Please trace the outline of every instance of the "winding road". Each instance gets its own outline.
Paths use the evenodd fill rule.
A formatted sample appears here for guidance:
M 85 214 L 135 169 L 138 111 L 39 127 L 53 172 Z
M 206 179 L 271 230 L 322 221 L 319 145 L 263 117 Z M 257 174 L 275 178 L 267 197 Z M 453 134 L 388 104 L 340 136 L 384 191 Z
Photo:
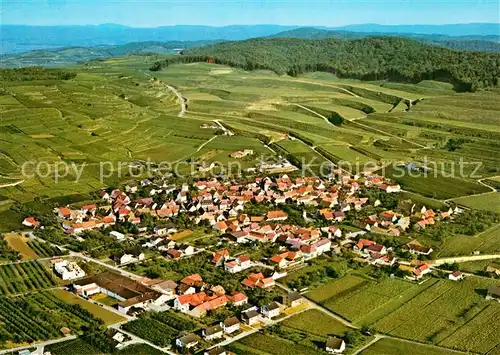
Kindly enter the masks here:
M 181 110 L 178 114 L 178 117 L 183 117 L 185 113 L 187 110 L 186 103 L 186 99 L 182 96 L 180 92 L 172 86 L 167 84 L 164 85 L 170 90 L 170 91 L 176 95 L 179 101 L 181 106 Z

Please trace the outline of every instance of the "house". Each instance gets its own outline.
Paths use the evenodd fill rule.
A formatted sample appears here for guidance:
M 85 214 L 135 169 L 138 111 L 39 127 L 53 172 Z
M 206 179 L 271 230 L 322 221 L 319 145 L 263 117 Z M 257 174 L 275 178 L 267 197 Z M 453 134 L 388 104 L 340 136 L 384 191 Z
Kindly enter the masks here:
M 254 154 L 253 150 L 249 149 L 246 149 L 242 151 L 236 151 L 230 154 L 232 155 L 229 155 L 233 158 L 240 159 L 250 155 L 252 155 Z
M 345 352 L 346 345 L 345 341 L 342 339 L 334 337 L 329 337 L 326 342 L 325 347 L 326 352 L 334 354 L 339 354 L 343 353 L 344 350 Z
M 191 286 L 198 282 L 202 282 L 203 281 L 200 275 L 198 274 L 194 274 L 187 276 L 180 281 L 183 284 Z
M 171 280 L 167 280 L 159 283 L 154 284 L 154 285 L 150 287 L 153 289 L 169 296 L 173 296 L 178 285 L 177 283 Z
M 274 211 L 269 211 L 266 216 L 266 220 L 269 221 L 283 221 L 287 219 L 288 217 L 287 213 L 283 212 L 285 211 L 276 210 Z
M 222 338 L 224 334 L 222 326 L 220 324 L 212 326 L 206 328 L 202 330 L 202 332 L 204 339 L 208 341 Z
M 182 337 L 177 339 L 176 340 L 176 346 L 181 349 L 190 349 L 198 345 L 200 341 L 200 337 L 194 334 L 187 334 Z
M 261 307 L 261 311 L 262 315 L 270 319 L 275 317 L 279 315 L 281 311 L 280 305 L 276 302 L 274 301 Z
M 242 319 L 243 320 L 245 324 L 250 326 L 258 322 L 260 317 L 259 313 L 255 310 L 250 310 L 245 312 L 244 311 L 241 315 Z
M 248 275 L 246 279 L 244 279 L 241 283 L 245 286 L 252 288 L 257 287 L 262 288 L 266 288 L 271 287 L 275 285 L 274 279 L 271 277 L 265 278 L 263 274 L 261 273 L 254 273 L 249 275 Z
M 240 328 L 240 322 L 237 317 L 233 317 L 235 316 L 232 317 L 227 319 L 223 322 L 223 329 L 225 334 L 231 334 L 239 330 Z
M 130 254 L 123 254 L 119 259 L 119 263 L 122 265 L 139 261 L 144 260 L 145 256 L 144 253 L 138 252 L 140 253 Z
M 58 217 L 61 218 L 67 219 L 71 217 L 71 210 L 69 208 L 65 207 L 60 207 L 58 210 Z
M 420 244 L 417 240 L 413 240 L 407 244 L 408 249 L 411 254 L 424 255 L 428 256 L 429 255 L 433 252 L 433 249 L 429 247 L 426 247 Z
M 381 184 L 383 185 L 379 185 L 379 188 L 387 193 L 396 193 L 401 191 L 401 189 L 400 185 L 393 185 Z
M 293 291 L 295 292 L 291 292 L 286 296 L 284 296 L 285 302 L 284 302 L 287 306 L 292 307 L 296 307 L 304 303 L 305 300 L 299 292 Z
M 119 232 L 115 231 L 111 231 L 109 234 L 114 237 L 117 241 L 121 241 L 125 239 L 125 235 Z
M 225 272 L 226 271 L 230 273 L 236 273 L 249 268 L 250 266 L 251 268 L 251 262 L 249 256 L 245 255 L 242 255 L 232 260 L 228 260 L 224 265 Z
M 238 306 L 242 306 L 248 303 L 248 297 L 244 294 L 240 292 L 236 291 L 232 291 L 227 297 L 230 302 L 232 302 L 233 306 L 240 307 Z
M 224 262 L 229 256 L 229 252 L 227 249 L 223 249 L 216 252 L 213 257 L 211 262 L 217 266 L 221 266 Z
M 37 221 L 36 221 L 34 217 L 28 217 L 24 219 L 22 223 L 23 225 L 28 227 L 35 228 L 40 227 L 40 223 Z
M 448 275 L 449 280 L 456 281 L 463 280 L 465 276 L 464 274 L 458 271 L 456 271 Z
M 234 354 L 232 353 L 226 352 L 223 348 L 217 347 L 215 348 L 210 349 L 212 350 L 208 350 L 204 352 L 204 355 L 225 355 Z
M 486 299 L 491 300 L 495 300 L 499 302 L 500 302 L 500 286 L 490 286 L 487 292 L 487 294 Z

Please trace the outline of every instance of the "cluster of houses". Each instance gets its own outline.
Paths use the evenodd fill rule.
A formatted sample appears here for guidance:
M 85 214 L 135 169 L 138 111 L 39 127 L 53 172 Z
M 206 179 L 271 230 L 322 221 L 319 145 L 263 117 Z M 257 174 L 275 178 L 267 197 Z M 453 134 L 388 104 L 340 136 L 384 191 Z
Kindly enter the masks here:
M 396 262 L 392 251 L 370 240 L 355 238 L 364 232 L 348 233 L 343 240 L 342 226 L 337 225 L 344 220 L 347 211 L 363 209 L 369 202 L 375 206 L 381 205 L 379 200 L 373 201 L 358 195 L 362 186 L 376 188 L 387 193 L 400 192 L 400 187 L 375 174 L 347 175 L 342 170 L 335 170 L 328 181 L 315 177 L 300 177 L 294 178 L 284 175 L 275 178 L 259 177 L 243 182 L 208 179 L 196 181 L 190 187 L 186 182 L 180 186 L 169 184 L 164 180 L 154 181 L 146 179 L 137 184 L 128 184 L 124 190 L 101 191 L 102 205 L 90 204 L 77 209 L 61 207 L 54 210 L 66 232 L 78 235 L 82 231 L 114 225 L 118 221 L 137 225 L 139 231 L 147 240 L 141 247 L 156 249 L 170 259 L 177 259 L 201 251 L 188 244 L 178 244 L 173 237 L 177 231 L 176 226 L 168 219 L 184 212 L 194 223 L 211 228 L 232 243 L 279 243 L 280 251 L 265 261 L 268 266 L 284 269 L 317 257 L 325 253 L 340 253 L 341 247 L 352 246 L 353 251 L 358 255 L 358 260 L 378 266 L 391 266 Z M 456 211 L 451 209 L 441 214 L 424 207 L 418 211 L 413 211 L 407 216 L 389 209 L 356 221 L 361 230 L 375 234 L 398 236 L 413 225 L 420 228 L 451 217 Z M 315 206 L 318 214 L 310 217 L 323 219 L 326 227 L 301 227 L 287 221 L 290 216 L 280 207 L 284 204 Z M 235 274 L 255 264 L 246 256 L 230 257 L 226 249 L 215 254 L 213 262 L 228 272 Z M 143 260 L 145 255 L 139 250 L 134 253 L 126 253 L 117 259 L 118 264 L 126 264 Z M 250 215 L 243 212 L 247 203 L 266 203 L 265 215 Z M 146 214 L 151 214 L 158 223 L 152 235 L 140 223 Z M 409 251 L 414 254 L 428 255 L 433 251 L 412 241 Z M 255 276 L 244 281 L 248 285 L 265 288 L 270 282 L 265 278 L 259 279 Z M 149 197 L 134 199 L 130 197 L 143 187 L 148 187 Z M 115 230 L 109 234 L 119 242 L 130 238 Z M 304 211 L 303 220 L 311 219 Z M 153 197 L 164 194 L 164 198 L 158 199 Z M 274 209 L 269 210 L 270 204 Z M 417 274 L 422 271 L 414 270 Z
M 149 197 L 132 200 L 129 195 L 137 192 L 140 185 L 128 184 L 124 191 L 117 189 L 110 192 L 101 191 L 100 195 L 104 204 L 98 206 L 94 204 L 85 205 L 78 209 L 66 207 L 55 208 L 55 212 L 66 232 L 72 234 L 78 234 L 84 231 L 111 226 L 118 222 L 128 222 L 138 226 L 140 233 L 145 231 L 141 226 L 142 215 L 149 214 L 160 220 L 170 218 L 182 213 L 188 214 L 195 223 L 206 223 L 215 230 L 223 232 L 242 232 L 235 235 L 238 241 L 249 240 L 267 241 L 274 236 L 269 229 L 261 224 L 286 221 L 288 217 L 284 211 L 279 210 L 269 211 L 266 216 L 253 216 L 241 215 L 245 204 L 249 202 L 279 204 L 289 203 L 316 206 L 325 220 L 332 223 L 341 222 L 345 216 L 345 212 L 352 209 L 359 210 L 368 203 L 368 198 L 361 198 L 355 195 L 361 186 L 375 186 L 388 192 L 398 191 L 399 185 L 388 185 L 384 179 L 376 175 L 367 175 L 361 176 L 350 176 L 342 175 L 326 182 L 316 177 L 301 177 L 292 179 L 285 175 L 277 178 L 257 177 L 253 181 L 242 183 L 213 179 L 196 181 L 191 188 L 187 183 L 177 186 L 169 184 L 163 180 L 156 182 L 147 179 L 140 182 L 141 187 L 149 186 Z M 367 222 L 371 228 L 385 225 L 382 220 L 393 219 L 394 216 L 378 216 Z M 166 196 L 164 204 L 155 203 L 153 197 L 162 194 Z M 25 224 L 34 227 L 40 226 L 32 217 L 25 220 Z M 122 240 L 126 237 L 117 233 L 116 240 Z M 160 229 L 156 235 L 161 236 Z
M 306 300 L 297 292 L 292 292 L 283 296 L 282 303 L 273 301 L 260 307 L 246 305 L 246 301 L 238 305 L 245 308 L 241 313 L 240 317 L 233 316 L 226 319 L 222 322 L 219 322 L 203 329 L 200 335 L 190 333 L 184 335 L 176 340 L 176 346 L 185 351 L 194 348 L 199 345 L 202 338 L 206 341 L 215 341 L 222 338 L 226 335 L 234 334 L 239 332 L 241 328 L 241 323 L 251 327 L 260 324 L 265 324 L 280 316 L 285 309 L 297 307 L 303 304 Z M 209 354 L 220 354 L 223 352 L 205 352 Z

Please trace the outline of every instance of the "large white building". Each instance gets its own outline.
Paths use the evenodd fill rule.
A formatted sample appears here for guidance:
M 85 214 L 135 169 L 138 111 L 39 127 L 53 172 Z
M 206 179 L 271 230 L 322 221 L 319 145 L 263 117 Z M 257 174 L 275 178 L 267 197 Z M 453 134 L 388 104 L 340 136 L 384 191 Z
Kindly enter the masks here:
M 86 274 L 78 265 L 76 262 L 73 262 L 62 259 L 57 259 L 52 262 L 54 270 L 63 280 L 71 280 L 84 277 Z

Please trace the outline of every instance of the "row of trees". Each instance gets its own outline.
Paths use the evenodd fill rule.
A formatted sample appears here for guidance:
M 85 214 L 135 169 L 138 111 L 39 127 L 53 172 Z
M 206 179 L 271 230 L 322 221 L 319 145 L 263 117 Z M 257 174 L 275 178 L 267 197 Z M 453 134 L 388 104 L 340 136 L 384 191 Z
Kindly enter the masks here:
M 253 39 L 247 41 L 218 43 L 210 46 L 192 49 L 181 56 L 172 57 L 154 64 L 150 70 L 156 71 L 174 63 L 211 62 L 238 67 L 248 70 L 262 69 L 271 70 L 280 75 L 287 74 L 293 77 L 306 72 L 320 71 L 331 72 L 338 76 L 366 80 L 386 80 L 415 83 L 424 80 L 438 80 L 452 83 L 457 91 L 472 91 L 481 88 L 499 85 L 500 71 L 500 56 L 496 53 L 465 52 L 431 46 L 405 38 L 383 37 L 352 40 L 322 39 L 316 40 L 284 38 Z
M 72 79 L 76 77 L 76 73 L 58 69 L 50 69 L 39 67 L 23 67 L 25 68 L 0 69 L 0 81 L 20 81 L 43 80 L 67 80 Z

